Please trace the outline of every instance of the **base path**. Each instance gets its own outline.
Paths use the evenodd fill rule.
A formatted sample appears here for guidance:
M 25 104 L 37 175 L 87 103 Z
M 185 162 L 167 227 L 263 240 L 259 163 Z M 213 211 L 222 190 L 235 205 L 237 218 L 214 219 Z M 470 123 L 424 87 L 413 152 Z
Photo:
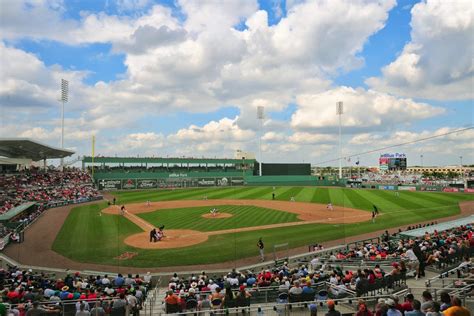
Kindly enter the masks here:
M 126 238 L 124 242 L 129 245 L 137 248 L 150 249 L 164 249 L 188 247 L 194 245 L 207 241 L 209 236 L 243 232 L 275 228 L 320 223 L 327 223 L 336 224 L 361 222 L 371 220 L 371 212 L 348 208 L 333 206 L 333 210 L 327 209 L 326 205 L 310 203 L 279 201 L 255 200 L 180 200 L 178 201 L 168 201 L 148 203 L 138 203 L 125 205 L 126 211 L 124 216 L 131 221 L 144 230 L 144 232 L 132 235 Z M 193 230 L 165 230 L 165 235 L 162 240 L 155 242 L 150 242 L 149 233 L 154 227 L 149 223 L 135 215 L 138 214 L 157 211 L 164 209 L 183 208 L 205 206 L 218 206 L 220 205 L 227 205 L 246 206 L 251 205 L 293 213 L 297 214 L 301 221 L 240 228 L 206 232 L 202 232 Z M 115 205 L 102 210 L 102 213 L 120 215 L 120 210 L 119 206 Z M 207 213 L 202 216 L 211 219 L 215 219 L 227 217 L 232 214 L 221 213 L 214 217 L 211 214 Z

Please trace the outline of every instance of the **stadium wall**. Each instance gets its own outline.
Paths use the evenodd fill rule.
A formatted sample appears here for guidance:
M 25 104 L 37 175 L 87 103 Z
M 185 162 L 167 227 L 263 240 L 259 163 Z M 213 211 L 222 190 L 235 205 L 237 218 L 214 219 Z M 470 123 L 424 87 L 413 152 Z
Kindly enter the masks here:
M 176 173 L 115 173 L 104 173 L 94 174 L 94 180 L 100 191 L 101 190 L 146 189 L 166 188 L 207 187 L 223 187 L 249 185 L 250 186 L 344 186 L 346 182 L 338 181 L 334 178 L 330 180 L 320 180 L 319 177 L 309 176 L 254 176 L 238 172 L 230 172 Z

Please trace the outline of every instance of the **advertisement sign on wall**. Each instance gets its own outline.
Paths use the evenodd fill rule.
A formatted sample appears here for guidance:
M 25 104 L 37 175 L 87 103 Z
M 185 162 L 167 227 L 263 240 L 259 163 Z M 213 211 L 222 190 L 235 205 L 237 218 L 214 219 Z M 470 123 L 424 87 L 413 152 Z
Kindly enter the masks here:
M 449 187 L 445 187 L 444 189 L 443 187 L 443 192 L 459 192 L 459 189 L 457 188 Z
M 122 180 L 122 189 L 135 189 L 136 187 L 136 180 L 134 179 L 125 179 L 127 180 Z
M 98 182 L 99 188 L 99 190 L 120 190 L 122 181 L 120 180 L 107 180 L 103 179 Z
M 385 186 L 381 185 L 377 187 L 381 190 L 395 190 L 395 186 L 391 185 L 387 185 Z
M 149 189 L 156 188 L 158 187 L 158 183 L 156 179 L 138 179 L 137 182 L 137 189 Z
M 214 178 L 202 178 L 198 180 L 198 186 L 215 186 L 216 184 L 216 182 Z
M 416 187 L 414 186 L 398 186 L 398 190 L 403 191 L 416 191 Z

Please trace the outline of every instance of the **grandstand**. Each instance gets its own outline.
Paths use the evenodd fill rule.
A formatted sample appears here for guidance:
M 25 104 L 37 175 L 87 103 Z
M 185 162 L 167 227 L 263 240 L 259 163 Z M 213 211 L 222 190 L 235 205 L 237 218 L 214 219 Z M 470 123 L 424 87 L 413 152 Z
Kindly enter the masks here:
M 238 265 L 234 262 L 234 269 L 223 268 L 195 270 L 181 269 L 175 274 L 154 269 L 155 273 L 143 275 L 143 269 L 132 267 L 127 256 L 137 256 L 139 264 L 147 252 L 126 252 L 113 254 L 116 266 L 92 265 L 103 269 L 76 269 L 74 264 L 55 269 L 38 262 L 33 266 L 11 259 L 16 254 L 20 257 L 24 228 L 43 220 L 46 212 L 58 215 L 58 207 L 102 198 L 95 186 L 102 191 L 118 190 L 107 194 L 110 205 L 112 196 L 128 207 L 127 193 L 138 194 L 129 198 L 144 205 L 155 192 L 126 192 L 133 189 L 191 188 L 187 190 L 157 190 L 160 199 L 171 200 L 202 197 L 201 189 L 210 199 L 228 196 L 259 199 L 264 204 L 274 192 L 279 199 L 291 204 L 291 198 L 319 203 L 331 202 L 343 205 L 342 212 L 349 212 L 344 203 L 351 203 L 352 207 L 372 209 L 372 202 L 367 203 L 369 195 L 383 205 L 401 205 L 407 202 L 407 208 L 397 210 L 414 216 L 417 220 L 443 209 L 458 210 L 457 201 L 471 202 L 468 194 L 440 193 L 436 196 L 413 190 L 426 191 L 427 186 L 405 183 L 401 184 L 383 183 L 397 178 L 381 178 L 373 182 L 377 190 L 360 190 L 356 193 L 335 178 L 308 175 L 309 165 L 263 164 L 264 175 L 259 177 L 256 159 L 157 158 L 85 157 L 81 160 L 85 171 L 94 171 L 94 179 L 86 172 L 67 168 L 62 171 L 33 169 L 20 171 L 9 169 L 2 177 L 2 182 L 12 189 L 6 191 L 3 207 L 10 205 L 0 217 L 6 235 L 4 239 L 5 252 L 0 256 L 3 270 L 0 274 L 7 309 L 12 313 L 20 313 L 29 308 L 25 303 L 30 299 L 42 301 L 43 308 L 60 315 L 74 315 L 78 309 L 102 308 L 105 314 L 116 315 L 136 314 L 155 315 L 170 313 L 193 314 L 199 311 L 227 314 L 306 315 L 317 308 L 319 314 L 334 308 L 346 315 L 354 315 L 363 306 L 372 311 L 381 313 L 391 308 L 395 301 L 406 307 L 413 303 L 409 299 L 403 302 L 410 292 L 419 301 L 428 290 L 436 301 L 441 301 L 441 293 L 445 292 L 461 299 L 461 305 L 473 308 L 472 292 L 474 281 L 471 259 L 474 252 L 473 215 L 435 224 L 427 219 L 421 224 L 409 223 L 418 229 L 403 230 L 399 227 L 392 227 L 381 236 L 375 231 L 369 239 L 346 238 L 345 224 L 340 231 L 331 227 L 330 232 L 338 232 L 345 242 L 326 248 L 318 244 L 316 251 L 284 253 L 285 259 Z M 88 207 L 76 209 L 71 218 L 84 216 L 95 223 L 114 223 L 115 217 L 123 235 L 126 230 L 126 220 L 100 212 L 104 205 L 95 203 Z M 75 236 L 65 244 L 75 253 L 81 254 L 82 249 L 73 242 L 84 236 L 70 229 L 69 234 L 57 233 L 63 237 Z M 415 253 L 419 264 L 413 264 L 410 250 L 420 247 L 421 258 Z M 32 287 L 14 286 L 18 278 L 32 281 Z M 87 234 L 95 236 L 97 230 L 86 224 Z M 332 185 L 336 188 L 311 188 L 317 185 Z M 223 256 L 226 248 L 212 254 L 217 257 Z M 310 185 L 310 187 L 281 187 L 284 185 Z M 392 190 L 406 191 L 395 197 Z M 278 235 L 277 231 L 267 230 L 266 240 L 270 239 L 269 231 Z M 84 225 L 85 221 L 80 219 L 72 224 Z M 114 227 L 97 226 L 103 231 Z M 235 232 L 233 248 L 238 247 Z M 416 206 L 423 215 L 417 218 Z M 428 266 L 423 274 L 422 261 Z M 422 201 L 433 207 L 423 208 Z M 236 222 L 229 222 L 234 232 Z M 102 259 L 100 253 L 94 253 L 94 257 Z M 180 252 L 171 250 L 178 259 Z M 70 273 L 66 268 L 73 268 L 76 273 Z M 15 222 L 23 225 L 10 228 Z M 311 231 L 299 230 L 302 235 Z M 117 245 L 117 250 L 124 249 L 122 245 Z M 216 287 L 224 290 L 219 295 Z M 254 209 L 254 215 L 263 210 Z
M 83 157 L 82 162 L 83 169 L 88 168 L 91 172 L 94 165 L 94 179 L 100 190 L 135 189 L 148 189 L 177 187 L 181 188 L 190 187 L 199 187 L 255 185 L 343 185 L 333 177 L 322 178 L 311 176 L 310 164 L 262 164 L 263 177 L 259 177 L 259 165 L 255 159 L 197 158 L 110 157 Z
M 41 215 L 47 209 L 65 205 L 81 203 L 103 198 L 93 186 L 91 179 L 87 174 L 79 170 L 71 169 L 59 170 L 47 168 L 46 163 L 47 159 L 56 159 L 71 156 L 74 152 L 53 147 L 28 139 L 0 139 L 0 155 L 4 157 L 0 158 L 0 182 L 2 189 L 0 196 L 0 226 L 1 232 L 0 249 L 4 248 L 10 241 L 23 242 L 23 231 Z M 43 160 L 43 168 L 34 167 L 32 163 Z

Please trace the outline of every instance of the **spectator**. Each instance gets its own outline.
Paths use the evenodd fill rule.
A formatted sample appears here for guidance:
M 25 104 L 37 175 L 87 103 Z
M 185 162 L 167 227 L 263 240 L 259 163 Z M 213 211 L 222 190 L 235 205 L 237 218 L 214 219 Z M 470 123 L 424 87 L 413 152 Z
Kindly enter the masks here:
M 438 302 L 434 302 L 433 305 L 433 307 L 426 312 L 426 316 L 441 316 L 444 314 L 440 313 L 440 304 Z
M 471 316 L 471 314 L 469 310 L 462 306 L 461 300 L 457 297 L 453 296 L 451 300 L 451 307 L 448 308 L 443 312 L 444 316 Z
M 393 299 L 389 298 L 386 301 L 386 303 L 388 307 L 387 316 L 402 316 L 402 314 L 396 307 L 396 303 Z
M 424 314 L 429 309 L 431 310 L 433 307 L 433 301 L 432 296 L 430 292 L 425 290 L 424 292 L 423 290 L 422 296 L 423 302 L 421 306 L 421 310 Z
M 441 306 L 440 307 L 440 311 L 444 312 L 447 308 L 451 307 L 451 298 L 448 292 L 441 292 L 440 295 Z
M 79 311 L 77 311 L 75 315 L 78 316 L 90 316 L 90 312 L 87 310 L 86 309 L 86 305 L 89 305 L 83 302 L 81 302 L 79 307 Z M 88 307 L 87 308 L 88 310 Z
M 412 306 L 413 304 L 413 310 L 411 311 L 405 312 L 405 316 L 422 316 L 426 315 L 424 313 L 420 311 L 421 307 L 421 302 L 417 300 L 413 300 Z
M 371 311 L 368 308 L 365 301 L 361 299 L 360 299 L 358 303 L 358 310 L 356 314 L 356 316 L 371 316 L 373 315 Z
M 328 312 L 324 315 L 327 316 L 341 316 L 341 314 L 340 312 L 335 310 L 335 302 L 332 300 L 328 300 L 327 303 Z
M 90 311 L 90 315 L 93 316 L 105 316 L 105 311 L 101 305 L 101 303 L 100 301 L 96 301 L 95 305 Z

